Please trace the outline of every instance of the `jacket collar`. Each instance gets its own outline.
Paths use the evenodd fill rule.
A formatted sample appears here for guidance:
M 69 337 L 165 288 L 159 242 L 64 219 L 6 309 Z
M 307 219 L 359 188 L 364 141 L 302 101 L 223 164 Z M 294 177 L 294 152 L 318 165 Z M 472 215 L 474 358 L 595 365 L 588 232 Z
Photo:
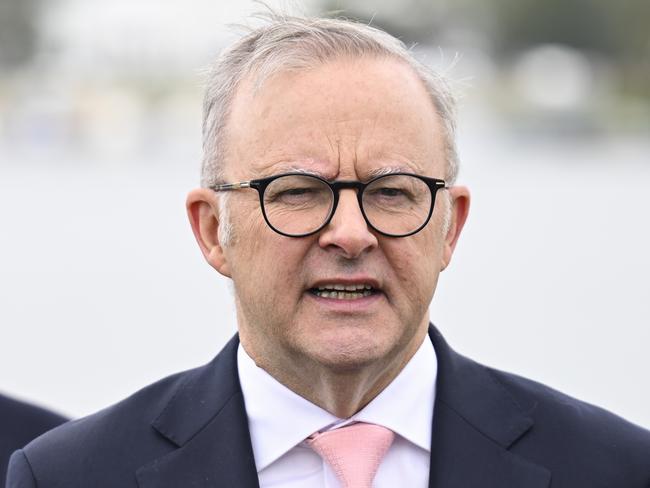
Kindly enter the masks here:
M 219 355 L 209 364 L 188 373 L 152 424 L 155 430 L 179 448 L 139 469 L 136 474 L 140 488 L 177 488 L 183 486 L 202 488 L 222 486 L 235 486 L 243 488 L 259 488 L 258 480 L 248 428 L 248 421 L 238 377 L 236 355 L 239 340 L 236 335 L 227 344 Z
M 488 369 L 454 352 L 435 327 L 431 326 L 429 332 L 438 360 L 438 375 L 433 419 L 430 478 L 430 488 L 474 487 L 499 488 L 514 486 L 521 488 L 548 488 L 550 481 L 549 471 L 508 450 L 532 428 L 534 405 L 524 405 L 516 402 Z M 179 448 L 139 469 L 136 474 L 140 488 L 158 488 L 234 486 L 245 488 L 259 488 L 242 392 L 239 384 L 236 356 L 238 339 L 236 335 L 210 364 L 188 373 L 152 424 L 155 430 Z
M 534 423 L 532 416 L 534 405 L 519 404 L 498 381 L 490 370 L 458 354 L 451 349 L 437 329 L 431 325 L 429 331 L 438 359 L 438 375 L 433 419 L 430 473 L 430 488 L 470 487 L 495 488 L 511 487 L 526 488 L 545 488 L 549 486 L 551 476 L 548 470 L 513 453 L 509 449 L 531 429 Z

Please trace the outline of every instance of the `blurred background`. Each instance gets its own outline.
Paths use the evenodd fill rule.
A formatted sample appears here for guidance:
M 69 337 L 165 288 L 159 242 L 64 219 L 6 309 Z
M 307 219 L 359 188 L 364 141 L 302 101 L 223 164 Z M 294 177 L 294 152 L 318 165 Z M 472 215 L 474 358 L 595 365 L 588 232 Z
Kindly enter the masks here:
M 255 24 L 247 16 L 264 8 L 250 1 L 171 0 L 0 0 L 0 391 L 76 416 L 91 413 L 166 375 L 209 361 L 236 329 L 229 283 L 204 263 L 184 214 L 186 191 L 198 185 L 203 70 L 220 49 L 241 32 L 228 23 Z M 489 365 L 528 376 L 650 427 L 650 284 L 650 136 L 650 3 L 644 0 L 382 0 L 305 0 L 298 9 L 311 14 L 334 12 L 382 27 L 405 41 L 424 62 L 451 75 L 461 96 L 459 127 L 460 181 L 473 191 L 473 209 L 452 265 L 442 276 L 430 315 L 455 349 Z M 270 1 L 268 5 L 293 8 L 297 5 Z

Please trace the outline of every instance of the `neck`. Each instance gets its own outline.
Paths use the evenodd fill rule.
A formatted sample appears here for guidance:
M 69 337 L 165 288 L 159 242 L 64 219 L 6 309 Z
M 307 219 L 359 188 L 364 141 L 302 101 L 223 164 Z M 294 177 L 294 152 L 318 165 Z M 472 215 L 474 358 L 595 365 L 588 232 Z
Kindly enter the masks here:
M 421 344 L 424 336 L 412 341 L 408 348 L 402 349 L 391 358 L 385 358 L 372 364 L 342 369 L 309 361 L 285 361 L 281 365 L 264 361 L 264 358 L 273 357 L 252 349 L 243 336 L 241 336 L 242 345 L 254 362 L 286 387 L 316 405 L 342 419 L 349 418 L 363 408 L 394 380 L 415 353 Z

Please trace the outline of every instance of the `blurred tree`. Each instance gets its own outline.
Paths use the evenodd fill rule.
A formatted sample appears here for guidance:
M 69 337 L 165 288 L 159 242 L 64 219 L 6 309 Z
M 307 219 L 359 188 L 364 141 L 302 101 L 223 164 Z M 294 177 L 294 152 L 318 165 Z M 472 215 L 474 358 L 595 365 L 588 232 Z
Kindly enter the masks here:
M 628 93 L 650 97 L 650 2 L 646 0 L 622 0 L 615 2 L 608 0 L 492 0 L 496 12 L 498 29 L 494 29 L 493 36 L 497 54 L 507 57 L 537 45 L 553 43 L 565 45 L 606 58 L 616 69 L 620 76 L 622 90 Z
M 489 52 L 502 62 L 540 44 L 558 44 L 568 46 L 607 60 L 620 76 L 620 87 L 626 93 L 650 98 L 650 0 L 644 0 L 488 0 L 347 0 L 323 0 L 322 10 L 341 14 L 385 29 L 409 44 L 415 42 L 444 45 L 448 41 Z
M 440 33 L 444 32 L 445 25 L 448 20 L 451 4 L 445 0 L 432 1 L 428 0 L 402 0 L 398 2 L 391 0 L 324 0 L 321 5 L 321 11 L 334 16 L 341 16 L 365 23 L 369 23 L 388 32 L 397 37 L 407 44 L 438 41 Z
M 497 51 L 506 55 L 519 52 L 537 45 L 552 43 L 566 45 L 577 49 L 597 52 L 608 55 L 614 54 L 616 44 L 614 31 L 608 25 L 613 20 L 608 14 L 606 1 L 596 0 L 546 0 L 542 2 L 535 0 L 494 0 L 494 6 L 499 19 L 498 23 L 500 27 L 494 34 Z
M 622 90 L 626 93 L 634 95 L 643 95 L 650 100 L 650 1 L 644 0 L 621 0 L 617 2 L 606 2 L 609 17 L 613 20 L 611 24 L 615 34 L 615 56 L 625 75 L 622 80 Z
M 3 70 L 15 68 L 28 63 L 32 60 L 37 50 L 38 40 L 37 22 L 41 8 L 41 0 L 0 0 L 0 66 Z

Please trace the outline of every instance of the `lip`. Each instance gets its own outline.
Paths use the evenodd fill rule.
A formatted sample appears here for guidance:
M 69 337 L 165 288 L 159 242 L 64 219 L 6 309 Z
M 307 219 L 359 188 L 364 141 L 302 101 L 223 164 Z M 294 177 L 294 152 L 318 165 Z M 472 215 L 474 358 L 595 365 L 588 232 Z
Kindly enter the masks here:
M 323 298 L 306 291 L 305 294 L 307 300 L 315 304 L 321 311 L 325 312 L 345 314 L 357 314 L 370 312 L 375 305 L 380 301 L 384 299 L 384 294 L 381 292 L 374 293 L 368 296 L 351 300 L 345 300 L 330 298 Z
M 334 277 L 317 280 L 308 287 L 308 290 L 331 284 L 340 284 L 345 286 L 366 284 L 371 286 L 375 291 L 380 292 L 382 291 L 379 281 L 368 276 L 358 275 L 359 276 Z
M 381 300 L 385 298 L 384 293 L 380 286 L 379 281 L 371 277 L 358 275 L 359 276 L 335 277 L 320 279 L 314 282 L 305 292 L 307 299 L 313 303 L 324 312 L 329 312 L 347 314 L 356 314 L 368 312 Z M 311 290 L 320 286 L 331 285 L 329 284 L 352 285 L 357 285 L 364 284 L 372 286 L 373 292 L 371 295 L 351 300 L 345 300 L 321 297 L 312 293 Z

